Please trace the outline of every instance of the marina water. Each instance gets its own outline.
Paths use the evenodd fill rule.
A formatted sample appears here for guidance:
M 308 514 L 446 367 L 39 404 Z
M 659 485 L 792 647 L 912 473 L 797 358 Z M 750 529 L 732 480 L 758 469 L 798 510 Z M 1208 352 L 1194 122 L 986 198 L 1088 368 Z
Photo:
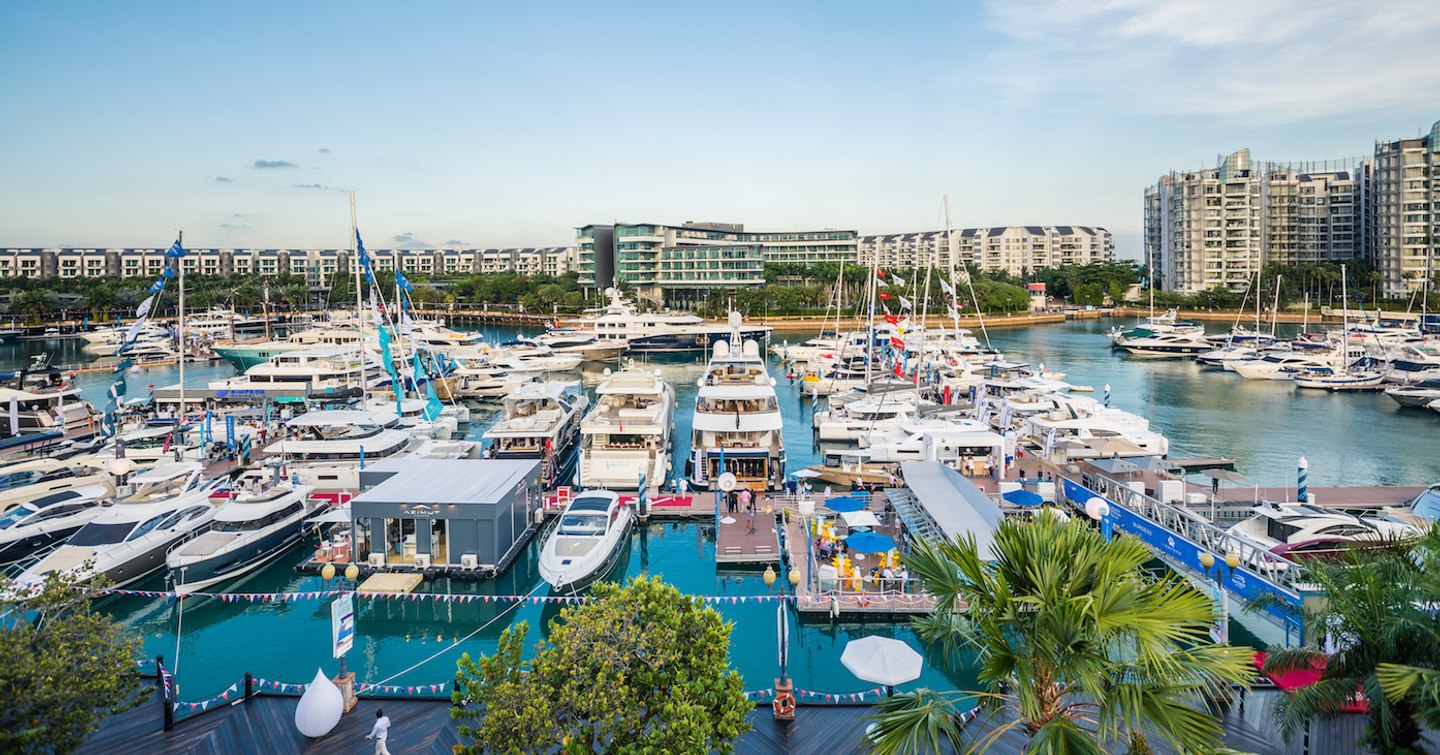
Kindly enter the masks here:
M 1184 360 L 1143 360 L 1112 351 L 1105 333 L 1113 323 L 1105 320 L 990 331 L 988 340 L 1009 357 L 1068 372 L 1067 382 L 1094 387 L 1098 397 L 1108 383 L 1113 404 L 1146 417 L 1171 439 L 1171 457 L 1232 457 L 1249 482 L 1261 485 L 1293 484 L 1297 457 L 1309 457 L 1311 485 L 1412 484 L 1440 483 L 1440 415 L 1428 410 L 1402 409 L 1382 394 L 1347 395 L 1300 391 L 1288 383 L 1246 380 Z M 113 596 L 97 603 L 142 637 L 147 656 L 163 655 L 177 671 L 182 700 L 206 700 L 249 672 L 265 680 L 299 684 L 312 678 L 318 665 L 331 673 L 329 601 L 312 599 L 293 602 L 223 602 L 213 599 L 186 599 L 182 614 L 175 600 Z M 389 599 L 357 601 L 357 642 L 346 661 L 361 683 L 406 687 L 450 682 L 459 653 L 491 653 L 502 630 L 518 619 L 530 622 L 533 641 L 560 609 L 558 605 Z M 729 600 L 780 591 L 784 578 L 768 591 L 759 571 L 716 569 L 713 525 L 696 522 L 652 522 L 635 530 L 625 563 L 626 575 L 657 574 L 687 593 L 726 598 L 715 607 L 734 624 L 730 657 L 751 691 L 768 687 L 778 673 L 775 602 Z M 799 689 L 841 694 L 871 689 L 844 670 L 839 658 L 848 640 L 874 634 L 898 638 L 925 650 L 906 623 L 879 620 L 797 621 L 792 610 L 790 673 Z M 818 460 L 810 423 L 811 407 L 772 356 L 791 472 Z M 218 585 L 217 591 L 255 593 L 314 591 L 329 588 L 319 576 L 297 574 L 292 567 L 310 554 L 311 541 L 240 581 Z M 698 356 L 654 359 L 653 365 L 678 391 L 673 457 L 680 466 L 688 453 L 690 416 L 702 363 Z M 507 573 L 492 582 L 427 582 L 420 591 L 482 595 L 548 595 L 535 567 L 535 544 Z M 35 352 L 49 351 L 56 364 L 75 365 L 88 361 L 77 340 L 24 342 L 0 347 L 0 370 L 23 366 Z M 940 669 L 928 654 L 925 672 L 911 687 L 974 688 L 972 669 Z M 178 378 L 174 366 L 142 370 L 130 376 L 130 396 L 143 395 L 146 385 L 169 386 Z M 234 374 L 228 363 L 187 364 L 187 383 L 197 386 Z M 101 371 L 81 374 L 76 380 L 86 398 L 101 405 L 110 375 Z M 474 411 L 468 437 L 478 438 L 499 411 L 497 405 Z M 141 590 L 169 589 L 159 574 L 130 587 Z M 603 377 L 598 368 L 581 373 L 588 389 Z M 774 339 L 799 342 L 808 332 L 776 332 Z M 494 341 L 514 336 L 515 330 L 485 330 Z

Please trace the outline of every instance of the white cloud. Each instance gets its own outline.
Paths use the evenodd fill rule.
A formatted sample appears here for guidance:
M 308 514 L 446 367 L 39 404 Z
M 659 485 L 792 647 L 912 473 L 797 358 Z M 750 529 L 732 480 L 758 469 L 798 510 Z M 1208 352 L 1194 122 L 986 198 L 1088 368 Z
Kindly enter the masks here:
M 1123 111 L 1156 114 L 1211 114 L 1280 122 L 1440 102 L 1440 3 L 1432 0 L 1373 0 L 1364 4 L 1339 0 L 1110 0 L 1098 3 L 1073 0 L 988 0 L 985 26 L 1005 38 L 991 60 L 991 74 L 1011 99 L 1026 100 L 1059 95 L 1101 98 L 1102 103 Z

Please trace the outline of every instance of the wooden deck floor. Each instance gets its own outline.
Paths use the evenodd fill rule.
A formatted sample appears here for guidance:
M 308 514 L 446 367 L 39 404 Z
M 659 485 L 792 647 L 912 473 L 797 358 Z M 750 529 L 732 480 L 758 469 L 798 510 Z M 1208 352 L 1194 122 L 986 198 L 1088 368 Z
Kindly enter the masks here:
M 161 731 L 159 702 L 153 698 L 141 707 L 111 719 L 77 751 L 85 755 L 168 755 L 181 753 L 211 755 L 274 754 L 335 755 L 370 752 L 374 745 L 364 739 L 375 719 L 375 711 L 382 708 L 392 722 L 387 747 L 395 755 L 447 755 L 462 741 L 446 700 L 362 700 L 326 737 L 310 740 L 299 734 L 293 723 L 298 697 L 259 695 L 249 701 L 219 708 L 179 721 L 171 732 Z M 742 755 L 834 755 L 866 752 L 865 731 L 874 708 L 864 705 L 801 705 L 793 722 L 775 722 L 768 706 L 759 706 L 747 716 L 752 728 L 737 739 L 735 751 Z M 1222 718 L 1226 746 L 1258 755 L 1278 755 L 1281 750 L 1232 709 Z M 988 752 L 997 755 L 1019 755 L 1025 744 L 1018 733 L 1001 737 Z M 997 724 L 984 715 L 966 726 L 965 744 L 973 744 Z M 1157 753 L 1173 755 L 1176 751 L 1154 738 L 1150 743 Z

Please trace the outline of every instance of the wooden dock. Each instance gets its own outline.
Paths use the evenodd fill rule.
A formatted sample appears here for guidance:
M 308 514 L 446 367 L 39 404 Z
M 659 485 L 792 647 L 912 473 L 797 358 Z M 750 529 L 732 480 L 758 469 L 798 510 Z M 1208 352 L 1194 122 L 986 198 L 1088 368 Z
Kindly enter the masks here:
M 737 507 L 736 513 L 723 512 L 718 520 L 716 548 L 716 561 L 720 564 L 775 564 L 781 561 L 781 546 L 779 538 L 778 517 L 764 494 L 758 494 L 753 513 L 749 514 Z

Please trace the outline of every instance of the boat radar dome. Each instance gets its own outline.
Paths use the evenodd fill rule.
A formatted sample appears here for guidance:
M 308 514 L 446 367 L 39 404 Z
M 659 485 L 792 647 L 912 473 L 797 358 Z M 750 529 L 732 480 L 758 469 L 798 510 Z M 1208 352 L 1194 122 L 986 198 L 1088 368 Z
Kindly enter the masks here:
M 614 287 L 608 287 L 604 290 L 604 294 L 608 297 L 614 297 L 618 292 Z
M 728 317 L 728 323 L 733 328 L 738 328 L 742 323 L 742 317 L 740 313 L 736 311 L 730 311 Z

